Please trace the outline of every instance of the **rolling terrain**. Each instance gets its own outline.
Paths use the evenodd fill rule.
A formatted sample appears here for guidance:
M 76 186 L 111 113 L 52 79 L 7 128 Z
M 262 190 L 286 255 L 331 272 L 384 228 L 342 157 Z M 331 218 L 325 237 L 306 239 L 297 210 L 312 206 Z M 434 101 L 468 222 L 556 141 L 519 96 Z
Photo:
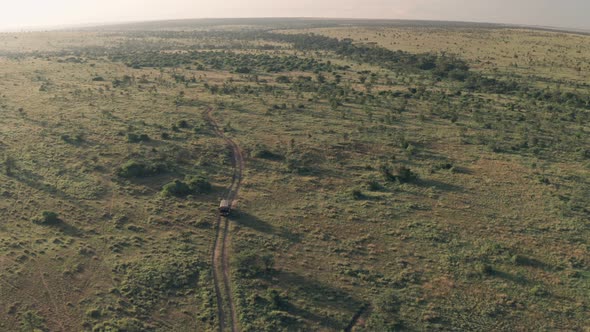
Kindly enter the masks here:
M 65 31 L 0 34 L 0 246 L 0 331 L 295 331 L 550 330 L 584 331 L 590 327 L 590 35 L 512 27 L 445 22 L 273 20 L 252 19 L 154 22 Z M 240 201 L 230 218 L 220 217 L 217 209 L 221 198 Z

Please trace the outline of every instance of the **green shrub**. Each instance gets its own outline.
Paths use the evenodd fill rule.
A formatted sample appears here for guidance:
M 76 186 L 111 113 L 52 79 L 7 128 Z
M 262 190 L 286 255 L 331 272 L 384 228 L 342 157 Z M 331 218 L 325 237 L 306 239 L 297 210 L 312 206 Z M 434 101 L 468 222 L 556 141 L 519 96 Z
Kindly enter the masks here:
M 360 200 L 365 198 L 365 196 L 360 189 L 353 189 L 351 193 L 352 197 L 356 200 Z
M 65 142 L 69 144 L 79 144 L 85 141 L 83 135 L 79 133 L 72 137 L 70 135 L 66 134 L 61 135 L 61 139 Z
M 163 186 L 162 191 L 162 193 L 166 196 L 170 196 L 183 197 L 188 195 L 191 194 L 191 190 L 189 186 L 185 183 L 179 180 L 175 180 L 175 181 L 169 183 Z
M 140 320 L 133 318 L 123 318 L 121 319 L 113 319 L 106 321 L 94 326 L 92 330 L 94 332 L 142 332 L 146 330 L 146 326 Z
M 274 265 L 274 259 L 271 254 L 263 253 L 253 250 L 247 250 L 241 252 L 236 255 L 234 259 L 238 272 L 242 277 L 247 278 L 253 278 L 262 274 L 265 274 L 271 271 Z
M 396 169 L 397 170 L 397 174 L 396 176 L 397 180 L 401 183 L 405 183 L 410 182 L 417 180 L 418 176 L 408 168 L 404 166 L 401 166 Z
M 185 129 L 190 127 L 187 121 L 186 120 L 182 120 L 180 121 L 179 121 L 177 126 L 180 128 L 184 128 Z
M 205 177 L 201 176 L 188 176 L 184 181 L 176 180 L 163 186 L 162 193 L 166 196 L 170 196 L 183 197 L 194 194 L 201 194 L 209 192 L 212 190 L 212 186 Z
M 178 252 L 169 257 L 158 259 L 143 260 L 132 263 L 127 263 L 117 266 L 116 271 L 123 274 L 120 289 L 123 295 L 130 299 L 131 303 L 141 310 L 148 310 L 152 308 L 162 300 L 183 292 L 184 290 L 192 288 L 198 279 L 202 269 L 204 269 L 204 264 L 187 252 L 183 252 L 181 248 Z
M 367 182 L 367 184 L 368 190 L 373 191 L 378 191 L 383 189 L 383 186 L 378 182 L 374 180 Z
M 35 223 L 47 225 L 52 225 L 60 223 L 62 221 L 57 213 L 50 211 L 43 211 L 40 216 L 37 217 L 34 221 Z
M 201 176 L 191 176 L 186 178 L 186 180 L 190 190 L 194 194 L 208 193 L 212 190 L 212 186 L 211 184 L 205 177 Z
M 281 160 L 285 158 L 281 155 L 272 151 L 267 148 L 263 146 L 257 146 L 254 150 L 252 155 L 256 158 L 271 160 Z
M 91 317 L 89 318 L 97 319 L 101 317 L 102 315 L 100 309 L 96 308 L 91 308 L 86 311 L 86 316 Z
M 541 297 L 547 296 L 550 293 L 544 289 L 543 286 L 539 285 L 536 285 L 529 290 L 529 293 L 534 296 Z
M 41 316 L 40 316 L 38 312 L 34 311 L 28 311 L 21 315 L 20 320 L 22 331 L 47 331 L 47 328 L 45 324 L 45 319 Z
M 159 163 L 152 164 L 133 160 L 127 162 L 117 170 L 117 176 L 124 178 L 140 178 L 153 176 L 165 173 L 167 169 L 166 165 Z
M 418 179 L 418 175 L 405 166 L 400 166 L 396 168 L 396 174 L 392 174 L 392 173 L 388 166 L 383 165 L 379 168 L 385 180 L 394 182 L 395 181 L 401 183 L 405 183 L 412 182 Z
M 128 133 L 127 136 L 127 141 L 130 143 L 149 142 L 151 140 L 149 136 L 146 134 L 142 134 Z
M 431 172 L 433 173 L 442 170 L 451 170 L 451 172 L 454 168 L 454 166 L 452 163 L 448 163 L 442 162 L 431 166 Z
M 291 83 L 291 81 L 289 77 L 287 76 L 282 75 L 277 77 L 276 78 L 276 82 L 278 83 L 282 83 L 286 84 L 287 83 Z

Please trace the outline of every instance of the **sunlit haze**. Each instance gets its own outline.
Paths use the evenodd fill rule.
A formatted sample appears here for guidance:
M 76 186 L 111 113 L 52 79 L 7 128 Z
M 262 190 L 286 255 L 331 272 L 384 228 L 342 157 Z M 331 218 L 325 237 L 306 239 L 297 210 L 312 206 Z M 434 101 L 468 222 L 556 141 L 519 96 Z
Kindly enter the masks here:
M 590 21 L 587 16 L 590 11 L 590 1 L 584 0 L 497 0 L 493 1 L 475 0 L 303 0 L 296 1 L 258 0 L 245 1 L 241 0 L 208 1 L 200 0 L 22 0 L 18 1 L 1 0 L 0 13 L 0 30 L 100 23 L 168 19 L 199 18 L 266 17 L 304 17 L 412 19 L 466 21 L 507 23 L 590 29 Z

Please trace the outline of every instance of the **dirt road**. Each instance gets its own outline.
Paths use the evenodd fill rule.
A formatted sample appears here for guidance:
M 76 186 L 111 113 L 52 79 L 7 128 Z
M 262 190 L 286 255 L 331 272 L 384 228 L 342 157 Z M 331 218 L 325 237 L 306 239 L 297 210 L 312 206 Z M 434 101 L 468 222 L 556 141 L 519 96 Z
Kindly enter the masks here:
M 230 227 L 230 222 L 228 218 L 217 215 L 217 233 L 214 242 L 213 256 L 212 258 L 215 289 L 218 306 L 219 328 L 223 332 L 230 327 L 232 332 L 239 332 L 239 323 L 231 290 L 230 258 L 230 246 L 231 240 Z M 221 131 L 217 123 L 211 114 L 214 109 L 210 108 L 205 112 L 205 117 L 209 122 L 213 128 L 217 136 L 225 140 L 228 146 L 232 151 L 232 159 L 233 173 L 231 185 L 226 190 L 224 197 L 231 202 L 237 199 L 242 179 L 244 164 L 244 160 L 242 151 L 238 145 Z

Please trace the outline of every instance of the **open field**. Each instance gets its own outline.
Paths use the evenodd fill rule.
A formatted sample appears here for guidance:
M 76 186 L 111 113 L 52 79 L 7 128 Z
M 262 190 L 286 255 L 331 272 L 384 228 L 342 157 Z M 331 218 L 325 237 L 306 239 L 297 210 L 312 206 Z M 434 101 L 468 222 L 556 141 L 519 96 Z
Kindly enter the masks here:
M 586 331 L 590 326 L 590 36 L 499 27 L 364 25 L 352 27 L 336 22 L 328 26 L 224 21 L 187 27 L 187 22 L 44 33 L 0 34 L 0 214 L 0 331 L 200 331 L 231 330 L 230 321 L 242 331 L 547 330 Z M 244 158 L 237 208 L 224 223 L 218 223 L 217 206 L 235 177 L 235 148 L 243 152 Z M 227 222 L 227 268 L 230 296 L 216 294 L 215 258 L 217 227 Z M 228 317 L 229 306 L 235 309 L 237 321 Z M 232 150 L 223 136 L 237 144 Z

